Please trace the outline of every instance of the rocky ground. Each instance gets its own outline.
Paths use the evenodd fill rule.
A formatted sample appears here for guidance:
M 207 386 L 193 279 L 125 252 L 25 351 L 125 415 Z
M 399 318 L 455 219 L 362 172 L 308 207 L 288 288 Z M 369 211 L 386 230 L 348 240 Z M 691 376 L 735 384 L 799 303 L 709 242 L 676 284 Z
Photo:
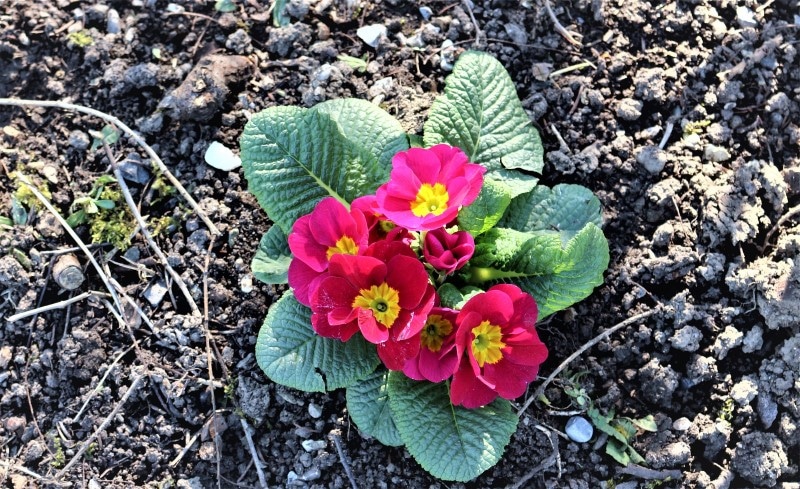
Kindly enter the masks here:
M 269 2 L 129 0 L 4 0 L 0 5 L 0 97 L 71 102 L 110 114 L 140 133 L 219 230 L 218 236 L 152 164 L 152 157 L 128 135 L 113 144 L 140 212 L 161 225 L 154 239 L 177 276 L 171 276 L 151 245 L 139 235 L 119 249 L 97 242 L 90 252 L 104 264 L 102 276 L 59 223 L 20 182 L 32 178 L 64 218 L 81 205 L 103 175 L 111 174 L 106 153 L 91 143 L 106 122 L 94 116 L 58 108 L 0 106 L 0 214 L 4 215 L 0 244 L 0 482 L 7 487 L 259 487 L 253 452 L 265 461 L 264 478 L 269 487 L 351 487 L 399 487 L 663 488 L 800 487 L 800 127 L 799 6 L 795 0 L 695 0 L 660 2 L 609 0 L 550 2 L 562 34 L 542 2 L 503 0 L 362 1 L 292 0 L 285 9 L 287 26 L 274 27 Z M 543 376 L 587 341 L 624 320 L 649 311 L 654 313 L 617 331 L 583 354 L 545 391 L 548 401 L 529 407 L 501 462 L 468 485 L 433 481 L 405 451 L 362 437 L 347 416 L 343 392 L 310 395 L 273 385 L 257 368 L 252 349 L 265 311 L 282 290 L 253 281 L 248 264 L 269 221 L 247 190 L 240 170 L 222 171 L 206 165 L 203 154 L 213 140 L 234 149 L 247 117 L 265 107 L 283 104 L 306 106 L 334 97 L 364 97 L 382 106 L 416 134 L 459 53 L 466 48 L 491 52 L 506 66 L 546 147 L 545 184 L 579 183 L 593 190 L 602 200 L 612 259 L 606 281 L 590 298 L 540 324 L 540 334 L 551 350 Z M 638 432 L 629 442 L 646 462 L 625 468 L 606 454 L 603 435 L 579 444 L 562 435 L 567 419 L 588 402 L 615 419 L 654 417 L 658 432 Z M 86 278 L 74 291 L 65 291 L 56 281 L 60 256 L 74 254 Z M 127 318 L 114 318 L 103 277 L 129 302 Z M 387 29 L 371 46 L 356 33 L 359 27 L 377 24 Z M 9 316 L 77 297 L 77 302 L 14 321 Z M 80 240 L 91 244 L 96 230 L 88 222 L 76 228 Z M 108 222 L 134 222 L 129 214 L 106 214 Z M 24 205 L 12 207 L 15 192 Z

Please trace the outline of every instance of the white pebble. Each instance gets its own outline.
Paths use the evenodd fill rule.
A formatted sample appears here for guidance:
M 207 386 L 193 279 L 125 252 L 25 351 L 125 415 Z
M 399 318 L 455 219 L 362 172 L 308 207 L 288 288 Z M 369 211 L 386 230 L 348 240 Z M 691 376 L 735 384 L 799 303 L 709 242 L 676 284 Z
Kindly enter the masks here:
M 593 427 L 586 419 L 580 416 L 573 416 L 568 421 L 566 425 L 565 431 L 569 438 L 575 442 L 582 443 L 589 441 L 593 434 Z
M 314 403 L 310 403 L 308 407 L 308 409 L 309 415 L 313 418 L 320 418 L 322 415 L 322 411 L 321 407 Z
M 386 36 L 387 32 L 386 26 L 379 24 L 373 24 L 365 26 L 358 29 L 356 33 L 360 39 L 361 39 L 368 45 L 376 49 L 379 44 L 381 37 Z
M 320 450 L 324 449 L 327 445 L 325 441 L 321 440 L 305 440 L 300 443 L 306 452 L 311 452 Z

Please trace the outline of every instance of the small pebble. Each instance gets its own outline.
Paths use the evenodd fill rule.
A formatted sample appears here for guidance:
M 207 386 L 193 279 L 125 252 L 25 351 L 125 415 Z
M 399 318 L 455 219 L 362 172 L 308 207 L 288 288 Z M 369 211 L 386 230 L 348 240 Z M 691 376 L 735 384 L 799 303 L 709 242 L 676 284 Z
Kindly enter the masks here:
M 582 443 L 589 441 L 593 434 L 593 427 L 586 419 L 580 416 L 573 416 L 568 421 L 566 425 L 565 431 L 569 438 L 575 442 Z
M 356 32 L 357 36 L 365 42 L 369 47 L 377 48 L 382 37 L 386 36 L 387 32 L 386 26 L 379 24 L 372 24 L 359 28 Z
M 424 18 L 423 19 L 427 21 L 428 20 L 432 17 L 433 13 L 432 9 L 426 6 L 423 6 L 419 8 L 420 15 Z
M 656 146 L 650 145 L 642 148 L 636 153 L 636 161 L 650 173 L 657 176 L 665 167 L 667 160 L 667 156 L 665 152 Z
M 118 34 L 121 32 L 120 21 L 120 17 L 118 12 L 114 9 L 110 9 L 107 14 L 107 32 L 111 34 Z
M 322 415 L 322 408 L 316 404 L 314 403 L 310 403 L 308 407 L 308 412 L 311 417 L 316 419 L 321 417 Z
M 325 441 L 321 440 L 305 440 L 300 443 L 306 452 L 311 452 L 320 450 L 324 449 L 327 445 Z

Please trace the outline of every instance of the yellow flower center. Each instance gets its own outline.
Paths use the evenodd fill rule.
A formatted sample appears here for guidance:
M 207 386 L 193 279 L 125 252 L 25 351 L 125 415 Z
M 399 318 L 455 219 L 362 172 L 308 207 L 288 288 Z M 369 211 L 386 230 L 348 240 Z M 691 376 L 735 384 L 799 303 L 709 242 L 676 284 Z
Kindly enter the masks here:
M 427 319 L 426 325 L 421 332 L 421 344 L 433 352 L 438 352 L 441 348 L 445 337 L 452 332 L 453 326 L 451 322 L 439 315 L 430 315 Z
M 327 259 L 330 260 L 332 256 L 336 254 L 358 255 L 358 247 L 354 240 L 348 236 L 342 236 L 335 244 L 335 245 L 328 248 L 327 253 Z
M 502 333 L 500 327 L 489 323 L 488 321 L 484 321 L 476 327 L 471 330 L 474 337 L 472 344 L 472 352 L 480 368 L 483 367 L 485 363 L 494 364 L 498 362 L 503 356 L 501 350 L 506 346 L 502 341 Z
M 367 309 L 371 309 L 376 320 L 382 324 L 387 328 L 390 328 L 399 315 L 401 309 L 399 305 L 399 295 L 398 291 L 389 286 L 385 282 L 380 285 L 374 285 L 367 289 L 361 289 L 359 294 L 354 300 L 352 306 Z
M 445 186 L 441 183 L 437 183 L 433 186 L 425 182 L 420 188 L 415 199 L 411 204 L 411 210 L 414 215 L 418 217 L 423 217 L 430 214 L 439 215 L 446 210 L 449 199 L 449 195 Z

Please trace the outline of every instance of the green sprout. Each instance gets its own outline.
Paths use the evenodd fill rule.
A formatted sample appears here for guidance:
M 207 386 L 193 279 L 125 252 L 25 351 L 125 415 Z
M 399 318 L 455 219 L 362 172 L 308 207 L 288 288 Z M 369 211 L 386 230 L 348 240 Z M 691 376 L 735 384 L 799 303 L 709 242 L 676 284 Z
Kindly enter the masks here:
M 234 0 L 217 0 L 215 4 L 215 10 L 222 13 L 227 13 L 232 12 L 236 10 L 236 6 Z
M 93 44 L 94 40 L 91 36 L 88 31 L 84 30 L 80 30 L 78 31 L 72 32 L 67 35 L 67 40 L 76 46 L 80 48 L 84 48 Z
M 367 66 L 367 60 L 368 56 L 366 53 L 359 58 L 346 55 L 342 54 L 337 56 L 337 59 L 345 63 L 351 68 L 356 71 L 360 73 L 365 73 Z
M 83 224 L 89 224 L 92 243 L 109 243 L 119 249 L 126 249 L 130 244 L 131 236 L 136 228 L 133 217 L 127 206 L 116 206 L 124 201 L 120 191 L 110 187 L 117 182 L 112 176 L 104 175 L 96 180 L 91 191 L 86 195 L 75 199 L 70 207 L 71 213 L 66 222 L 73 228 Z

